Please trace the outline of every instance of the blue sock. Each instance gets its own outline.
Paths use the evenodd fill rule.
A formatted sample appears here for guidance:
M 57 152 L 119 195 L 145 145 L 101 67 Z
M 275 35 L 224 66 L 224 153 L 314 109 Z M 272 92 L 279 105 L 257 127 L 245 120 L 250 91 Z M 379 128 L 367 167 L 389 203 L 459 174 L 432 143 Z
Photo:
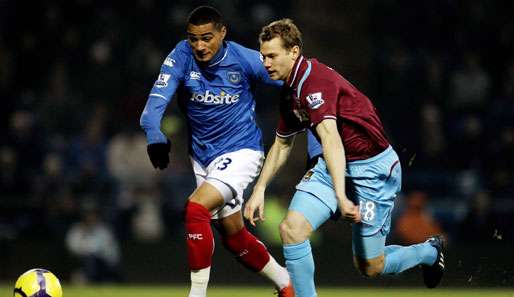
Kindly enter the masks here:
M 420 264 L 432 265 L 435 261 L 437 257 L 437 250 L 428 243 L 422 243 L 409 246 L 389 245 L 384 248 L 384 253 L 385 257 L 384 264 L 384 268 L 382 274 L 395 274 L 400 273 L 408 269 Z
M 286 267 L 289 272 L 294 289 L 297 297 L 315 297 L 317 296 L 314 283 L 314 270 L 315 272 L 314 262 L 311 250 L 310 241 L 308 240 L 297 244 L 287 244 L 283 246 L 283 251 L 286 262 Z

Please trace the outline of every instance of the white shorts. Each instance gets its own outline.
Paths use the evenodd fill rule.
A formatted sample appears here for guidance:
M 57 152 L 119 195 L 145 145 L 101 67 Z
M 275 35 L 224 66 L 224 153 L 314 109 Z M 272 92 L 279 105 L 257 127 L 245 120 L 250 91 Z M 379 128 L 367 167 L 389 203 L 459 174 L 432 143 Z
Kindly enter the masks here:
M 225 203 L 221 206 L 211 212 L 213 219 L 221 219 L 241 210 L 244 190 L 259 174 L 263 164 L 264 156 L 264 152 L 247 149 L 243 149 L 238 151 L 227 153 L 220 156 L 215 159 L 206 167 L 191 158 L 193 169 L 195 175 L 197 188 L 201 186 L 203 182 L 207 182 L 213 186 L 220 192 L 224 199 Z

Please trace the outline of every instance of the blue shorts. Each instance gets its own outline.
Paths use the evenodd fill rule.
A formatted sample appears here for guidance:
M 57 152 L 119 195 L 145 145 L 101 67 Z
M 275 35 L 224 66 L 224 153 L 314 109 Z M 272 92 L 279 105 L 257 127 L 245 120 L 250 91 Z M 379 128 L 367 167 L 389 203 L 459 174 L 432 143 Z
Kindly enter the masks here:
M 360 208 L 362 220 L 360 224 L 354 224 L 352 228 L 354 254 L 369 259 L 382 254 L 386 236 L 390 232 L 391 214 L 394 205 L 394 201 L 401 188 L 401 166 L 396 152 L 390 147 L 372 158 L 347 163 L 346 178 L 346 195 L 355 202 L 360 204 Z M 303 214 L 315 230 L 329 218 L 336 214 L 338 207 L 338 203 L 333 187 L 332 180 L 325 163 L 321 157 L 314 168 L 308 171 L 297 186 L 297 191 L 293 198 L 289 209 Z

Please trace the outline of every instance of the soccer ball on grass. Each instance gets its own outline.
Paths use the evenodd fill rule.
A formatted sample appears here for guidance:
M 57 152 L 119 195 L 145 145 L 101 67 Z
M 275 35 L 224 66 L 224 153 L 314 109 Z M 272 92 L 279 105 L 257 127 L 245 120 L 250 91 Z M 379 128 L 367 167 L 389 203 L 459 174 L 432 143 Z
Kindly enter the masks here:
M 13 297 L 62 297 L 62 289 L 60 283 L 58 279 L 54 274 L 49 271 L 45 269 L 39 268 L 29 270 L 24 273 L 17 279 L 13 293 Z

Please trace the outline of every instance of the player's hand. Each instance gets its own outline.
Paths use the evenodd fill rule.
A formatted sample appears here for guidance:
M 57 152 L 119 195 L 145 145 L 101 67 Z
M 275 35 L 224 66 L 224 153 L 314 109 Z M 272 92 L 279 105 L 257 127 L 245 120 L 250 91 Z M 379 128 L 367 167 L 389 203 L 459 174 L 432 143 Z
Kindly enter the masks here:
M 167 167 L 170 161 L 169 158 L 169 153 L 171 148 L 171 144 L 168 138 L 166 143 L 155 143 L 147 145 L 147 151 L 151 162 L 154 168 L 163 170 Z
M 244 217 L 249 221 L 251 225 L 256 226 L 255 222 L 260 221 L 265 221 L 264 212 L 264 190 L 254 188 L 254 190 L 251 196 L 248 200 L 245 205 L 244 212 Z M 256 211 L 258 211 L 258 216 L 254 216 Z
M 356 205 L 350 200 L 346 197 L 345 197 L 341 199 L 340 200 L 340 208 L 342 217 L 347 221 L 353 223 L 359 223 L 361 220 L 360 209 L 358 205 Z

